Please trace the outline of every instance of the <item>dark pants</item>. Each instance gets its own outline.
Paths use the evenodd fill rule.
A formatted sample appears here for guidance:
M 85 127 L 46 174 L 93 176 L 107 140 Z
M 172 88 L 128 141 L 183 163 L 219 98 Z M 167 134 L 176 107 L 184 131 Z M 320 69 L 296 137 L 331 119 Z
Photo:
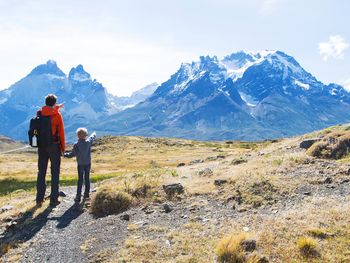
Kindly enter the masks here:
M 58 144 L 54 144 L 48 148 L 44 148 L 38 147 L 38 165 L 37 188 L 37 192 L 36 201 L 40 202 L 44 200 L 45 193 L 46 189 L 46 173 L 48 164 L 48 160 L 50 160 L 51 166 L 51 193 L 50 197 L 51 201 L 57 201 L 59 194 L 59 176 L 60 172 L 61 154 L 60 146 Z
M 78 165 L 78 179 L 77 192 L 77 196 L 81 196 L 83 182 L 84 180 L 85 186 L 84 196 L 88 196 L 90 192 L 90 176 L 91 164 L 87 164 L 89 165 Z

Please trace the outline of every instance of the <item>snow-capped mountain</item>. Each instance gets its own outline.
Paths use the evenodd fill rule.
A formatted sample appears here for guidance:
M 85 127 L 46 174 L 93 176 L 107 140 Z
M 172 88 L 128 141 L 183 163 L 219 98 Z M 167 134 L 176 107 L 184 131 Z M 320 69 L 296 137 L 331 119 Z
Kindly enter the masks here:
M 153 136 L 165 136 L 204 139 L 235 139 L 254 140 L 294 135 L 322 128 L 327 126 L 350 121 L 350 94 L 341 86 L 334 84 L 325 85 L 303 69 L 294 58 L 280 51 L 245 52 L 241 51 L 227 56 L 222 59 L 206 56 L 195 62 L 182 64 L 177 72 L 167 81 L 160 85 L 154 93 L 148 99 L 132 108 L 110 116 L 101 123 L 105 133 Z
M 95 124 L 113 114 L 122 110 L 125 106 L 118 103 L 119 97 L 109 94 L 106 89 L 102 84 L 91 78 L 90 74 L 85 71 L 82 65 L 72 68 L 67 76 L 63 71 L 59 69 L 55 61 L 50 60 L 45 64 L 39 65 L 31 71 L 28 75 L 5 90 L 0 91 L 0 121 L 2 124 L 0 127 L 0 134 L 19 139 L 25 140 L 28 127 L 29 119 L 34 116 L 36 112 L 44 103 L 44 97 L 50 93 L 56 94 L 58 98 L 58 103 L 65 103 L 65 108 L 61 110 L 64 117 L 65 127 L 68 134 L 68 138 L 74 138 L 74 130 L 81 125 L 93 129 Z M 132 102 L 134 106 L 151 94 L 145 94 L 144 97 L 133 98 Z

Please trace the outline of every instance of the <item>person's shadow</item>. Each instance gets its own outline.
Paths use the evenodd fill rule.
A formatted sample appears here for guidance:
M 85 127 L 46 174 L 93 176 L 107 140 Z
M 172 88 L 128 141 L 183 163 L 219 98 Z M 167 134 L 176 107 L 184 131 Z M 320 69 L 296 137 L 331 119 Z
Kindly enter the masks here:
M 68 226 L 73 220 L 77 218 L 83 213 L 84 201 L 81 203 L 75 203 L 68 209 L 59 217 L 52 217 L 51 220 L 56 220 L 58 221 L 57 228 L 62 229 Z
M 35 206 L 28 210 L 22 215 L 17 219 L 10 223 L 8 228 L 4 231 L 0 237 L 0 257 L 7 252 L 8 248 L 15 246 L 20 243 L 26 242 L 32 238 L 35 234 L 41 230 L 48 220 L 48 216 L 52 211 L 53 207 L 48 207 L 38 215 L 34 217 L 35 213 L 39 207 Z

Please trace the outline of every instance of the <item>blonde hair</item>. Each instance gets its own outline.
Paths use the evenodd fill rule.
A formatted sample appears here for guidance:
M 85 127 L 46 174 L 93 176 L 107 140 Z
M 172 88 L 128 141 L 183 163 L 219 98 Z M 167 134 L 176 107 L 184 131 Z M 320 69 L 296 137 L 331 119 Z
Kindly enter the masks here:
M 76 133 L 79 139 L 85 139 L 87 137 L 88 133 L 87 129 L 85 128 L 81 128 L 83 127 L 79 128 L 76 130 Z

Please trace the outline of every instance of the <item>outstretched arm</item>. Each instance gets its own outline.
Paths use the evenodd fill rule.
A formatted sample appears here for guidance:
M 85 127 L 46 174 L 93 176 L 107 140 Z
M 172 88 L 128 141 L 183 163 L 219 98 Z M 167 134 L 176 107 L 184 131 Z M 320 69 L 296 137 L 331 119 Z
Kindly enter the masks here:
M 94 141 L 95 141 L 96 137 L 96 132 L 93 132 L 89 137 L 87 140 L 91 143 Z

